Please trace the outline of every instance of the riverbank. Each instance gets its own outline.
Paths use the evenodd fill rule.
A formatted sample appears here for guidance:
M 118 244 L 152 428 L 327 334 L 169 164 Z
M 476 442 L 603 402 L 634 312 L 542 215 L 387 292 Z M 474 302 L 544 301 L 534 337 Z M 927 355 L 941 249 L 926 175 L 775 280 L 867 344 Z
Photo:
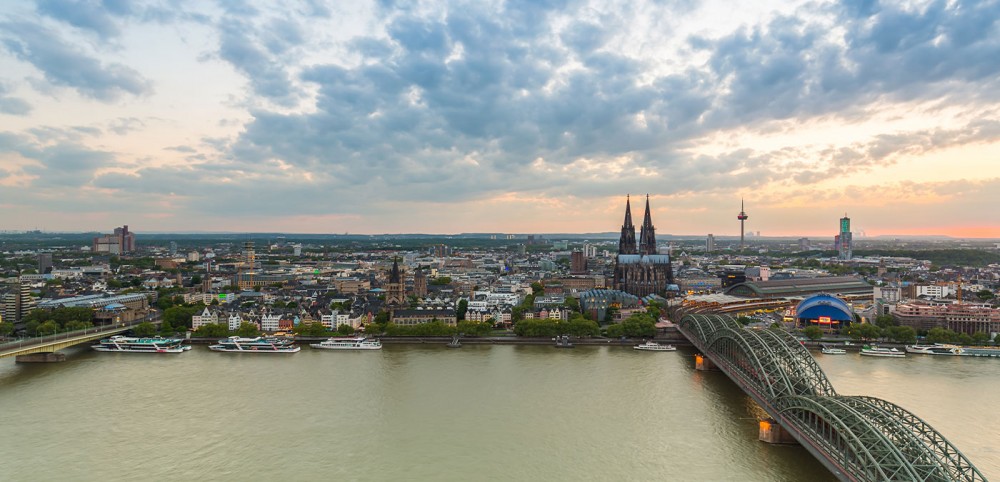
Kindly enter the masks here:
M 460 343 L 472 345 L 476 344 L 483 345 L 487 344 L 506 345 L 555 345 L 555 340 L 550 337 L 530 337 L 501 336 L 497 337 L 460 337 Z M 575 345 L 610 346 L 634 346 L 649 340 L 640 338 L 613 339 L 597 337 L 571 337 L 571 342 Z M 376 336 L 384 344 L 440 344 L 445 345 L 452 341 L 452 336 L 415 337 L 385 336 Z M 683 338 L 652 338 L 656 342 L 681 346 L 691 346 L 690 342 Z M 296 337 L 292 338 L 295 342 L 305 344 L 322 342 L 330 337 Z M 212 344 L 217 342 L 219 338 L 192 337 L 187 340 L 192 344 Z

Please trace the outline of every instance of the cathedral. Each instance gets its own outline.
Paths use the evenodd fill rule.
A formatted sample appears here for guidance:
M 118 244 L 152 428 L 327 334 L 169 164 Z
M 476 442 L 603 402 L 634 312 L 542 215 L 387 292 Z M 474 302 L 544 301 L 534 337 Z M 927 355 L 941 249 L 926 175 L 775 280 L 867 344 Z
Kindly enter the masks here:
M 647 194 L 644 218 L 637 246 L 635 231 L 631 215 L 630 200 L 627 198 L 624 222 L 622 226 L 618 252 L 615 262 L 613 288 L 636 296 L 643 297 L 652 294 L 663 296 L 669 284 L 674 284 L 672 269 L 669 256 L 658 254 L 655 236 L 655 229 L 652 223 L 649 204 L 649 199 Z

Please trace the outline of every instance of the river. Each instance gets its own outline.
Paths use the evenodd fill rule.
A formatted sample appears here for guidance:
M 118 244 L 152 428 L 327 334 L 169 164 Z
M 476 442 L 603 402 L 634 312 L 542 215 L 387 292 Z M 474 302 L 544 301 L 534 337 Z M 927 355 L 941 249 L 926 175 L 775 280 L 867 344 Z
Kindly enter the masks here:
M 295 354 L 236 354 L 211 352 L 203 345 L 177 355 L 96 353 L 82 347 L 69 349 L 66 363 L 19 364 L 0 358 L 0 480 L 319 480 L 587 480 L 824 481 L 835 479 L 800 446 L 771 446 L 757 441 L 756 405 L 720 372 L 694 372 L 691 349 L 663 353 L 637 352 L 627 347 L 580 346 L 567 351 L 545 346 L 467 345 L 459 349 L 425 345 L 389 345 L 375 352 L 334 352 L 305 349 Z M 988 477 L 1000 477 L 1000 442 L 992 403 L 1000 400 L 1000 360 L 908 356 L 905 360 L 815 355 L 839 393 L 877 395 L 912 411 L 950 438 Z

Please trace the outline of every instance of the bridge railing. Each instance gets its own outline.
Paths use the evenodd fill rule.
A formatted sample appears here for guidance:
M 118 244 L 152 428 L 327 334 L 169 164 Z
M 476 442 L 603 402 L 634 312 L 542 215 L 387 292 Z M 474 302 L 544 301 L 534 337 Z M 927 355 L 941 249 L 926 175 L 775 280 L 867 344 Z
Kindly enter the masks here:
M 157 319 L 159 313 L 152 313 L 142 318 L 130 322 L 96 326 L 81 329 L 58 332 L 40 336 L 20 338 L 10 341 L 0 343 L 0 351 L 22 348 L 56 342 L 61 340 L 65 340 L 87 335 L 120 330 L 123 328 L 133 327 L 144 322 L 151 321 Z

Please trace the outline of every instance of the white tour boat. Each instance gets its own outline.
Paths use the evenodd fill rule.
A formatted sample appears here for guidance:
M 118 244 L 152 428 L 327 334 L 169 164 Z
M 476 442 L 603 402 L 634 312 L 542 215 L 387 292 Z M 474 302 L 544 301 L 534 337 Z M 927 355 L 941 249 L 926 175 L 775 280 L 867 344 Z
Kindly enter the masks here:
M 676 347 L 672 345 L 662 345 L 653 341 L 649 341 L 642 344 L 632 347 L 637 350 L 652 351 L 676 351 Z
M 956 345 L 942 344 L 927 345 L 911 345 L 905 346 L 905 351 L 908 353 L 933 355 L 956 356 L 963 355 L 963 348 Z
M 838 355 L 845 354 L 848 352 L 844 349 L 834 347 L 826 345 L 822 345 L 821 349 L 821 353 L 825 354 L 834 355 Z
M 291 340 L 269 337 L 244 338 L 237 336 L 232 336 L 226 339 L 217 341 L 217 344 L 209 346 L 209 350 L 224 352 L 265 353 L 294 353 L 300 351 L 300 347 L 293 344 Z
M 128 337 L 120 335 L 115 335 L 110 338 L 100 340 L 98 344 L 91 346 L 94 350 L 102 352 L 120 352 L 143 353 L 180 353 L 191 349 L 190 345 L 182 345 L 183 339 L 172 339 L 156 337 L 146 338 L 132 337 Z
M 905 357 L 905 352 L 898 350 L 895 348 L 889 348 L 879 347 L 875 345 L 864 345 L 859 353 L 864 356 L 887 357 L 891 357 L 900 358 Z
M 379 340 L 371 340 L 365 337 L 332 337 L 320 343 L 310 344 L 312 348 L 336 350 L 380 350 L 382 346 Z

